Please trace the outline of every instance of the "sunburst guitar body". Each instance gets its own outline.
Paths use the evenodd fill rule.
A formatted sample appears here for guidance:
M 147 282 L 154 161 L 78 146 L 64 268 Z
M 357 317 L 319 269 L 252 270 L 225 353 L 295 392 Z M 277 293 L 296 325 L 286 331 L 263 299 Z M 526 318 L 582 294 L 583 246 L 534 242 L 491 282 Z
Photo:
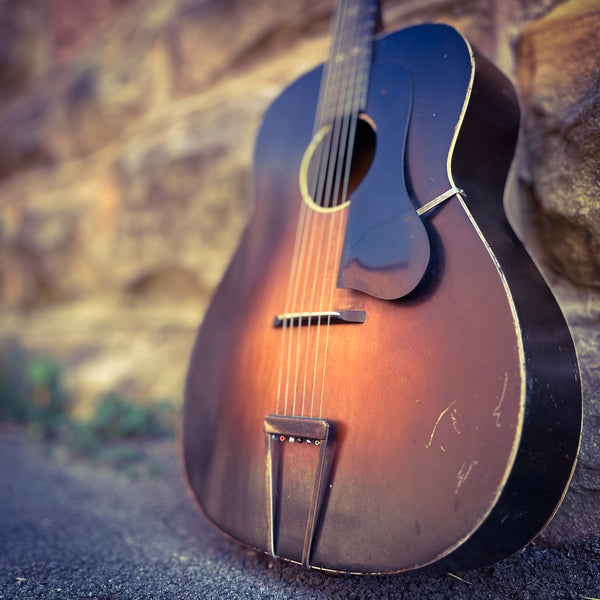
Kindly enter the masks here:
M 436 563 L 447 568 L 477 567 L 500 560 L 526 545 L 550 520 L 565 493 L 577 455 L 581 423 L 581 392 L 575 347 L 555 299 L 506 220 L 501 200 L 519 129 L 519 107 L 512 84 L 452 28 L 444 25 L 420 25 L 382 36 L 372 33 L 376 19 L 370 2 L 341 3 L 329 62 L 295 81 L 268 109 L 257 139 L 255 153 L 255 211 L 201 325 L 189 367 L 184 406 L 183 451 L 190 485 L 203 512 L 219 529 L 239 542 L 277 557 L 327 571 L 370 574 L 400 572 Z M 350 25 L 362 47 L 345 41 Z

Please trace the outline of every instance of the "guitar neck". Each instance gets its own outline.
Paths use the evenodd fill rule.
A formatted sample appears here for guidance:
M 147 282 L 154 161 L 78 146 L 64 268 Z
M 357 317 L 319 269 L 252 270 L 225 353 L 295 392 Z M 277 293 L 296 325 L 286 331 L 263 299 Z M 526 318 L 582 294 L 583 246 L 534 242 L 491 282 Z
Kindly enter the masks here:
M 338 5 L 334 22 L 333 40 L 328 61 L 325 66 L 321 85 L 320 104 L 316 126 L 318 129 L 333 122 L 339 115 L 357 114 L 366 107 L 373 42 L 379 18 L 379 0 L 340 0 Z

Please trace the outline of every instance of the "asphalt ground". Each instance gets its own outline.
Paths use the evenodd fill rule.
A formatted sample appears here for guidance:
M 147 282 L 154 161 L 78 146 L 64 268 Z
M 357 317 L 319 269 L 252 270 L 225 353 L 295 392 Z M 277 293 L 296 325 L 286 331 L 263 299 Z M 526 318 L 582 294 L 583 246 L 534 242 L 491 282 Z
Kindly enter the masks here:
M 203 517 L 187 489 L 176 440 L 137 442 L 143 456 L 134 477 L 130 470 L 108 467 L 90 459 L 75 459 L 59 445 L 32 440 L 23 429 L 3 427 L 0 431 L 0 599 L 92 599 L 113 600 L 138 599 L 328 599 L 503 599 L 536 600 L 600 598 L 600 538 L 576 541 L 561 549 L 549 549 L 533 544 L 511 558 L 488 568 L 455 574 L 433 575 L 417 572 L 386 576 L 331 576 L 318 572 L 309 572 L 296 565 L 272 560 L 223 536 Z

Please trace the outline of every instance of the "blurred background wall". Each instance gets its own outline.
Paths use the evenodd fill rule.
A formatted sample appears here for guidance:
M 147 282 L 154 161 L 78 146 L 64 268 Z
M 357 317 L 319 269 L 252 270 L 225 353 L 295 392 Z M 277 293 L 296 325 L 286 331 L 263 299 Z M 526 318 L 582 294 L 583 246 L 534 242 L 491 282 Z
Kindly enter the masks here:
M 203 312 L 235 246 L 252 207 L 252 149 L 262 113 L 283 88 L 303 72 L 328 57 L 331 0 L 109 0 L 6 0 L 0 3 L 0 353 L 26 356 L 49 355 L 61 365 L 75 417 L 86 418 L 101 395 L 111 391 L 145 404 L 166 399 L 179 406 L 191 345 Z M 451 23 L 510 77 L 520 91 L 524 112 L 522 134 L 507 202 L 509 217 L 555 291 L 572 327 L 581 360 L 586 396 L 584 443 L 576 480 L 563 511 L 567 517 L 546 535 L 550 541 L 597 530 L 600 519 L 600 442 L 600 369 L 598 357 L 600 298 L 600 6 L 593 0 L 383 0 L 385 29 L 391 30 L 426 21 Z

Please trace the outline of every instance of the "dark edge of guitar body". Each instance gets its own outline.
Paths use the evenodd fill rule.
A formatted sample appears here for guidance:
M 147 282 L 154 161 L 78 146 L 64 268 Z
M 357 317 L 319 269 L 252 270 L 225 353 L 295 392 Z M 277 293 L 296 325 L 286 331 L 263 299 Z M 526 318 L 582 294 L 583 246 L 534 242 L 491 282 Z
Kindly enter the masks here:
M 503 559 L 526 546 L 549 522 L 562 502 L 574 470 L 579 449 L 582 423 L 582 396 L 578 362 L 573 340 L 559 305 L 539 271 L 509 224 L 504 211 L 502 192 L 516 140 L 519 115 L 517 98 L 512 85 L 496 67 L 474 50 L 475 74 L 473 90 L 457 142 L 452 165 L 456 185 L 465 191 L 467 207 L 499 264 L 511 294 L 521 329 L 526 371 L 526 397 L 522 433 L 513 468 L 495 507 L 481 526 L 465 543 L 435 566 L 445 570 L 458 570 L 482 567 Z M 472 168 L 475 160 L 479 168 Z

